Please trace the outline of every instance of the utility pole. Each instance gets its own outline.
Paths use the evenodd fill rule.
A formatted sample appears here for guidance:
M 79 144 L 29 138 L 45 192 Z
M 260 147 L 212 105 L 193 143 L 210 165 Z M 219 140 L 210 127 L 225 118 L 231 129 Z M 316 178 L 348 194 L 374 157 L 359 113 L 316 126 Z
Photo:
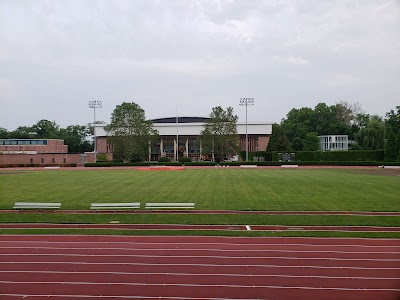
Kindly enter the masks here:
M 246 108 L 246 160 L 244 161 L 248 162 L 248 140 L 247 123 L 247 107 L 250 106 L 254 105 L 254 98 L 240 98 L 240 102 L 239 105 L 241 106 L 245 106 Z
M 96 130 L 95 125 L 96 127 L 96 108 L 102 108 L 102 101 L 97 100 L 93 100 L 88 102 L 89 108 L 93 108 L 94 110 L 94 121 L 93 125 L 94 131 L 94 161 L 96 164 L 97 158 L 97 145 Z

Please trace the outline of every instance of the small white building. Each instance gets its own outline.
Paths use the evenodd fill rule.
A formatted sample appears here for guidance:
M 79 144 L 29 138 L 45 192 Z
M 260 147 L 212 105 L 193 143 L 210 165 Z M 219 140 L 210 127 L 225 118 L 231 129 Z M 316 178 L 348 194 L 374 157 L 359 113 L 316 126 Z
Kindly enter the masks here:
M 322 136 L 318 136 L 320 140 L 320 150 L 323 151 L 348 151 L 349 146 L 348 148 L 349 143 L 348 139 L 348 135 L 326 135 Z

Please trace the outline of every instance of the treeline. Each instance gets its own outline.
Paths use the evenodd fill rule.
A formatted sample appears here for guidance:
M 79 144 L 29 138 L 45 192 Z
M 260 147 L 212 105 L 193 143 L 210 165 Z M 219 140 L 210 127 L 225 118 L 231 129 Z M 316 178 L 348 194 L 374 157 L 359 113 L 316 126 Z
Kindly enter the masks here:
M 0 139 L 63 139 L 66 145 L 68 145 L 68 151 L 71 153 L 79 153 L 93 151 L 93 142 L 91 141 L 92 131 L 89 126 L 76 125 L 72 125 L 62 128 L 53 121 L 45 120 L 41 120 L 31 126 L 21 126 L 12 132 L 4 128 L 0 128 Z
M 304 107 L 299 109 L 293 108 L 281 122 L 273 125 L 272 133 L 267 149 L 267 159 L 271 161 L 273 152 L 316 151 L 320 148 L 318 135 L 348 135 L 351 141 L 350 150 L 379 150 L 384 151 L 385 161 L 400 161 L 400 105 L 386 114 L 385 118 L 365 113 L 357 103 L 340 102 L 330 106 L 324 103 L 320 103 L 313 108 Z M 113 111 L 110 124 L 105 128 L 114 147 L 114 159 L 126 161 L 145 161 L 149 154 L 149 141 L 154 141 L 158 133 L 152 129 L 152 121 L 146 120 L 144 110 L 137 104 L 124 102 Z M 213 108 L 209 116 L 210 120 L 206 122 L 200 136 L 202 140 L 204 154 L 212 154 L 212 159 L 218 161 L 223 160 L 226 156 L 238 152 L 238 137 L 236 126 L 238 118 L 230 106 L 225 110 L 219 106 Z M 68 146 L 70 152 L 80 152 L 93 151 L 92 132 L 89 126 L 73 125 L 62 128 L 54 122 L 46 120 L 41 120 L 32 126 L 21 126 L 12 132 L 0 127 L 0 139 L 25 139 L 32 138 L 55 139 L 63 139 Z
M 351 141 L 350 150 L 385 150 L 385 160 L 390 161 L 396 161 L 400 160 L 400 106 L 396 106 L 396 110 L 389 111 L 384 118 L 376 115 L 370 115 L 364 112 L 359 104 L 350 104 L 347 102 L 340 102 L 335 105 L 328 106 L 324 103 L 319 103 L 314 109 L 306 107 L 298 109 L 292 109 L 282 121 L 278 124 L 273 125 L 272 135 L 267 150 L 270 157 L 273 151 L 289 152 L 292 151 L 315 151 L 320 149 L 318 136 L 323 135 L 348 135 Z

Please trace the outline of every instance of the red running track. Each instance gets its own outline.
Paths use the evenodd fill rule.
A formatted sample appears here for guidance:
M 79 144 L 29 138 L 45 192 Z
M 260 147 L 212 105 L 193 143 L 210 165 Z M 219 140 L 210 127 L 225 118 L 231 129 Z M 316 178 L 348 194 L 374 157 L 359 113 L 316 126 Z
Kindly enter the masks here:
M 162 299 L 271 299 L 287 300 L 313 299 L 398 300 L 400 296 L 400 239 L 267 238 L 229 237 L 102 236 L 24 235 L 0 235 L 0 299 Z

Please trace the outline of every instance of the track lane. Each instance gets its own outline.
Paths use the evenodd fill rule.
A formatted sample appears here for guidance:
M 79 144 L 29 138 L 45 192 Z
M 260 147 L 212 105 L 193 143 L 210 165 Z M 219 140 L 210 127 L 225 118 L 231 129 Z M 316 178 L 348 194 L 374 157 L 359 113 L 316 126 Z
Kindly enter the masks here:
M 0 274 L 7 280 L 0 280 L 0 283 L 17 282 L 25 282 L 40 283 L 42 282 L 67 284 L 76 282 L 77 275 L 88 278 L 85 282 L 98 285 L 105 284 L 128 285 L 141 285 L 139 284 L 147 285 L 151 284 L 160 285 L 168 284 L 185 285 L 214 285 L 230 287 L 236 286 L 249 287 L 266 285 L 271 286 L 305 287 L 327 289 L 334 289 L 339 287 L 345 289 L 358 289 L 358 287 L 363 286 L 368 290 L 377 290 L 392 289 L 400 292 L 399 279 L 385 277 L 384 279 L 372 278 L 321 277 L 293 276 L 278 276 L 274 275 L 254 276 L 217 276 L 213 274 L 207 274 L 207 276 L 203 276 L 187 274 L 178 275 L 170 273 L 165 273 L 161 274 L 155 273 L 134 274 L 102 273 L 75 273 L 71 272 L 67 273 L 40 273 L 9 272 Z M 281 283 L 284 279 L 284 284 Z
M 199 238 L 196 243 L 196 237 L 166 237 L 70 236 L 22 236 L 8 236 L 0 236 L 0 299 L 6 297 L 32 299 L 49 298 L 52 294 L 56 299 L 71 298 L 110 296 L 120 300 L 127 296 L 137 295 L 146 299 L 168 297 L 175 299 L 196 296 L 203 299 L 219 298 L 244 299 L 329 299 L 396 299 L 399 294 L 399 241 L 386 239 L 373 240 L 369 239 L 231 238 Z M 15 242 L 17 254 L 10 253 Z M 19 295 L 11 296 L 16 290 L 20 291 Z
M 212 285 L 203 286 L 193 285 L 156 285 L 152 284 L 142 285 L 122 285 L 114 284 L 101 285 L 84 283 L 78 284 L 60 284 L 43 283 L 31 284 L 27 283 L 23 284 L 19 283 L 15 284 L 11 283 L 3 284 L 0 283 L 0 290 L 2 290 L 2 294 L 11 294 L 17 289 L 20 291 L 29 291 L 25 295 L 84 295 L 109 296 L 117 295 L 122 296 L 129 296 L 133 295 L 151 297 L 155 299 L 160 299 L 160 295 L 167 297 L 189 297 L 209 298 L 250 299 L 292 300 L 299 299 L 319 299 L 334 300 L 341 299 L 364 300 L 397 300 L 397 291 L 389 290 L 353 289 L 345 289 L 341 288 L 333 289 L 302 287 L 274 286 L 270 285 L 256 286 L 251 287 L 233 286 L 229 287 Z
M 304 258 L 327 257 L 350 259 L 363 259 L 400 260 L 400 251 L 396 252 L 381 252 L 377 251 L 371 252 L 326 251 L 318 250 L 292 250 L 280 249 L 274 250 L 266 249 L 249 251 L 248 249 L 223 250 L 205 249 L 183 249 L 177 248 L 173 249 L 169 248 L 167 249 L 162 249 L 163 256 L 171 256 L 175 257 L 186 256 L 191 256 L 226 257 L 234 257 L 251 258 L 256 257 L 260 258 L 265 257 L 291 257 Z M 157 255 L 158 249 L 146 249 L 124 248 L 109 247 L 105 248 L 75 247 L 54 247 L 48 246 L 22 247 L 18 246 L 14 247 L 8 247 L 0 246 L 0 255 L 6 255 L 12 250 L 14 255 L 22 255 L 27 253 L 36 254 L 42 254 L 57 255 L 61 253 L 67 255 L 108 255 L 112 250 L 112 255 L 131 256 L 145 256 L 150 254 Z
M 40 263 L 31 261 L 24 263 L 10 262 L 0 263 L 1 273 L 14 272 L 61 272 L 90 273 L 94 272 L 101 273 L 140 273 L 147 274 L 161 272 L 171 274 L 171 273 L 190 274 L 191 271 L 194 274 L 219 274 L 222 276 L 230 276 L 241 275 L 246 276 L 251 275 L 255 276 L 259 275 L 308 276 L 316 276 L 339 277 L 350 278 L 354 277 L 385 278 L 400 278 L 400 268 L 369 268 L 365 267 L 351 268 L 347 268 L 340 266 L 334 267 L 312 266 L 285 266 L 277 264 L 273 265 L 261 265 L 257 266 L 241 265 L 215 265 L 187 264 L 183 265 L 173 264 L 150 264 L 128 263 L 127 262 L 106 264 L 102 263 L 95 263 L 79 262 L 75 263 L 57 262 L 53 263 L 47 262 Z

